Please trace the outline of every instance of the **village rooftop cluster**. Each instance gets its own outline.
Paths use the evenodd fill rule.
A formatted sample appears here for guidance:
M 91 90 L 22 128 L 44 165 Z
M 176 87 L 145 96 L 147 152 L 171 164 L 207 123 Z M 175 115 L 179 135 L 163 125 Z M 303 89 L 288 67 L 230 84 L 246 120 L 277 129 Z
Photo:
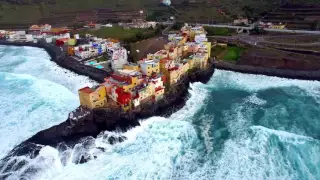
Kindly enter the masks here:
M 144 58 L 135 63 L 128 62 L 124 51 L 113 56 L 117 56 L 112 59 L 112 65 L 114 72 L 109 76 L 105 78 L 105 82 L 93 88 L 85 87 L 79 90 L 79 97 L 81 106 L 87 107 L 92 109 L 97 108 L 120 107 L 123 111 L 127 111 L 139 108 L 143 104 L 151 101 L 156 102 L 163 98 L 166 91 L 179 82 L 180 79 L 190 71 L 195 69 L 199 70 L 207 68 L 211 50 L 211 42 L 208 42 L 206 36 L 206 32 L 202 26 L 191 27 L 186 24 L 179 33 L 171 34 L 169 37 L 169 43 L 166 44 L 163 49 L 153 54 L 149 54 Z
M 119 40 L 110 38 L 106 39 L 93 36 L 89 34 L 82 38 L 78 34 L 70 35 L 71 31 L 70 29 L 64 27 L 60 28 L 52 28 L 52 26 L 48 24 L 43 25 L 32 25 L 28 30 L 24 31 L 8 31 L 0 30 L 0 37 L 4 38 L 8 41 L 15 42 L 30 42 L 37 43 L 41 42 L 47 44 L 51 44 L 60 48 L 75 60 L 80 62 L 88 66 L 108 71 L 110 71 L 110 66 L 116 66 L 116 64 L 111 64 L 114 60 L 118 60 L 120 56 L 121 58 L 126 60 L 128 54 L 127 50 L 120 46 Z M 97 24 L 90 23 L 88 28 L 93 28 L 93 24 L 95 26 L 99 25 Z

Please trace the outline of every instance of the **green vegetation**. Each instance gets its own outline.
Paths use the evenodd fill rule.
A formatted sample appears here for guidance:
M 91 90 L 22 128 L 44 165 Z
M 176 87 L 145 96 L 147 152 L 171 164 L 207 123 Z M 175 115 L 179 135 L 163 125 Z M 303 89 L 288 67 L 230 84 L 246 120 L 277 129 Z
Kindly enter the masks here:
M 227 61 L 231 61 L 235 62 L 239 59 L 241 55 L 244 50 L 244 48 L 236 46 L 228 46 L 224 55 L 223 59 Z
M 180 30 L 184 25 L 184 23 L 177 22 L 172 26 L 171 30 Z
M 114 38 L 127 43 L 134 42 L 141 40 L 150 38 L 156 35 L 161 31 L 160 26 L 156 29 L 151 28 L 147 29 L 143 29 L 135 28 L 126 29 L 122 27 L 116 26 L 108 28 L 102 28 L 98 30 L 87 29 L 79 31 L 80 36 L 84 36 L 85 34 L 89 34 L 104 38 Z
M 227 13 L 223 14 L 219 13 L 219 8 L 215 7 L 211 7 L 205 4 L 202 5 L 197 7 L 190 6 L 192 7 L 183 7 L 179 8 L 179 12 L 180 10 L 181 14 L 177 15 L 177 19 L 180 21 L 190 22 L 209 23 L 217 23 L 230 22 L 233 20 Z
M 235 31 L 236 30 L 227 28 L 211 27 L 206 27 L 208 26 L 204 27 L 208 34 L 206 35 L 209 36 L 229 36 L 235 33 Z
M 2 0 L 0 3 L 0 23 L 35 23 L 44 17 L 48 17 L 53 12 L 58 13 L 81 11 L 91 10 L 99 8 L 108 8 L 116 10 L 122 10 L 126 9 L 137 10 L 143 9 L 147 14 L 147 18 L 150 20 L 164 20 L 168 17 L 175 16 L 178 20 L 188 22 L 200 22 L 204 23 L 213 22 L 230 22 L 234 19 L 231 17 L 246 16 L 253 18 L 259 17 L 263 13 L 278 8 L 280 4 L 280 0 L 225 0 L 221 1 L 215 0 L 197 0 L 192 3 L 186 0 L 175 0 L 171 8 L 160 4 L 160 0 L 77 0 Z M 319 0 L 294 0 L 293 3 L 298 4 L 319 4 Z
M 104 56 L 101 56 L 95 59 L 98 63 L 107 61 L 108 60 L 106 56 L 107 55 L 102 55 Z
M 211 50 L 211 56 L 213 57 L 217 57 L 223 52 L 227 49 L 221 46 L 215 46 L 217 47 L 213 47 Z
M 94 35 L 98 37 L 109 38 L 116 38 L 122 40 L 127 38 L 131 38 L 136 36 L 136 35 L 143 30 L 139 29 L 125 29 L 121 27 L 116 26 L 114 27 L 106 28 L 102 28 L 98 30 L 87 29 L 83 30 L 82 30 L 78 33 L 83 36 L 86 34 L 90 34 Z
M 217 57 L 217 59 L 219 59 L 231 62 L 236 62 L 238 60 L 245 49 L 245 48 L 237 46 L 227 46 L 229 47 L 215 46 L 217 47 L 213 47 L 211 51 L 211 56 L 213 57 Z

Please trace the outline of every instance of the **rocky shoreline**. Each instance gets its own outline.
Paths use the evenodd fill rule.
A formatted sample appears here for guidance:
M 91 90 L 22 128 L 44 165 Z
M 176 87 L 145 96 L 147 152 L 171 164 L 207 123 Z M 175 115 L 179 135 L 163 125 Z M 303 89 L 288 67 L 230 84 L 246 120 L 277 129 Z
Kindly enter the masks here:
M 270 68 L 253 66 L 243 65 L 239 65 L 221 61 L 217 61 L 213 63 L 217 69 L 227 70 L 237 72 L 251 74 L 263 75 L 280 77 L 283 78 L 295 79 L 304 80 L 315 80 L 320 81 L 320 70 L 316 71 L 302 71 L 294 70 L 282 69 Z

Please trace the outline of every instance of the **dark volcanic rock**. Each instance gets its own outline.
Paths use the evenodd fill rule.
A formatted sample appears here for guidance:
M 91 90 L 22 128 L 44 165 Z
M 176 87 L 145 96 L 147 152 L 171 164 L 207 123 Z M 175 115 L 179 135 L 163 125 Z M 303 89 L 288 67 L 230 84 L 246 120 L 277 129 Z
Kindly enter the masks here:
M 316 80 L 320 81 L 320 70 L 310 71 L 301 71 L 284 69 L 268 68 L 255 66 L 245 65 L 241 65 L 233 64 L 225 62 L 216 62 L 215 65 L 217 69 L 229 70 L 232 71 L 244 73 L 254 74 L 258 74 L 270 76 L 275 76 L 279 77 L 295 79 L 308 80 Z

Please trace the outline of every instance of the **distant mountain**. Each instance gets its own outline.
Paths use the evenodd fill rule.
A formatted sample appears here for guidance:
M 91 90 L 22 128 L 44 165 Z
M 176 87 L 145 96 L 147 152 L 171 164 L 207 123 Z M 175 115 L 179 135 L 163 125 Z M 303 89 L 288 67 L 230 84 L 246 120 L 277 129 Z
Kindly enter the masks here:
M 150 19 L 162 20 L 172 15 L 183 21 L 197 21 L 216 22 L 229 21 L 238 16 L 246 16 L 257 17 L 265 11 L 273 10 L 284 3 L 291 3 L 291 0 L 208 0 L 171 0 L 171 6 L 169 7 L 162 4 L 160 0 L 0 0 L 0 30 L 3 23 L 10 24 L 24 24 L 37 23 L 42 20 L 53 18 L 55 16 L 67 17 L 66 13 L 70 12 L 91 11 L 100 8 L 109 8 L 115 10 L 124 10 L 137 11 L 144 10 L 144 11 Z M 311 3 L 319 4 L 319 0 L 293 0 L 297 3 Z

